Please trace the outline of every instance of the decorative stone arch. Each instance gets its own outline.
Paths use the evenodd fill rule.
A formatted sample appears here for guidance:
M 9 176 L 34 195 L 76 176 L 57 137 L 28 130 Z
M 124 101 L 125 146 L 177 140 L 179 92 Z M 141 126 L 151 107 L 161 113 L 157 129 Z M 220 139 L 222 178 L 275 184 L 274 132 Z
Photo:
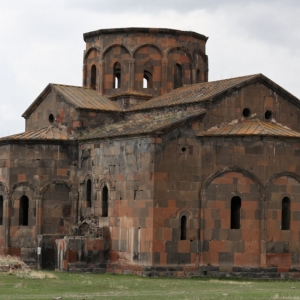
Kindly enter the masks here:
M 25 186 L 30 187 L 37 196 L 39 193 L 38 187 L 26 181 L 27 182 L 21 182 L 14 184 L 11 188 L 9 192 L 9 196 L 11 197 L 14 192 L 18 187 Z
M 157 49 L 155 50 L 158 50 L 162 58 L 163 56 L 163 52 L 162 48 L 158 45 L 154 43 L 146 43 L 139 45 L 135 46 L 132 50 L 133 56 L 134 59 L 135 57 L 135 56 L 138 50 L 143 47 L 147 46 L 152 47 Z
M 11 217 L 13 219 L 12 222 L 16 224 L 21 225 L 27 226 L 32 229 L 32 227 L 36 225 L 35 220 L 37 212 L 37 208 L 36 201 L 39 195 L 38 187 L 26 181 L 27 182 L 20 182 L 13 185 L 10 190 L 9 195 L 10 204 L 9 205 L 13 211 Z M 14 201 L 18 201 L 20 205 L 14 205 Z
M 187 232 L 190 227 L 190 223 L 194 216 L 191 210 L 186 208 L 181 208 L 183 209 L 179 209 L 174 216 L 177 220 L 178 232 L 178 237 L 177 235 L 178 240 L 186 240 L 188 235 Z
M 68 195 L 68 199 L 65 199 L 65 204 L 67 204 L 67 208 L 68 212 L 65 211 L 66 209 L 64 204 L 61 210 L 62 212 L 62 218 L 65 218 L 65 214 L 70 221 L 69 227 L 77 222 L 78 208 L 78 201 L 79 195 L 78 191 L 74 188 L 72 183 L 69 180 L 55 179 L 45 184 L 40 190 L 39 195 L 37 200 L 39 209 L 38 220 L 37 219 L 38 228 L 38 232 L 44 232 L 42 229 L 42 225 L 44 221 L 43 217 L 51 218 L 47 215 L 43 215 L 43 210 L 44 212 L 43 206 L 46 205 L 45 201 L 51 204 L 51 200 L 46 200 L 45 196 L 47 192 L 51 186 L 61 185 L 66 187 L 69 191 Z M 47 233 L 59 233 L 57 232 L 45 232 Z M 67 227 L 64 223 L 64 227 L 68 228 Z
M 191 64 L 193 61 L 193 57 L 188 48 L 184 47 L 170 47 L 166 49 L 166 57 L 167 59 L 169 55 L 172 51 L 177 50 L 183 51 L 189 58 Z M 179 62 L 177 63 L 181 63 L 183 62 Z
M 208 56 L 204 54 L 201 50 L 197 48 L 193 51 L 193 55 L 192 70 L 193 83 L 197 83 L 202 82 L 201 77 L 202 79 L 202 73 L 204 82 L 208 80 Z M 197 60 L 197 55 L 199 55 L 200 56 L 202 61 L 200 61 L 200 64 Z
M 47 183 L 40 189 L 39 194 L 42 197 L 49 188 L 51 185 L 56 184 L 61 184 L 67 186 L 71 192 L 74 199 L 78 198 L 78 191 L 73 188 L 73 185 L 70 181 L 66 180 L 59 179 L 55 179 Z
M 87 58 L 91 51 L 95 50 L 96 51 L 100 53 L 101 53 L 101 49 L 97 46 L 92 46 L 88 49 L 87 49 L 84 55 L 84 62 L 85 62 Z
M 204 63 L 207 63 L 208 61 L 208 56 L 202 52 L 199 48 L 196 48 L 193 52 L 193 62 L 195 62 L 196 55 L 199 54 L 202 58 Z
M 129 48 L 122 44 L 112 44 L 114 45 L 110 45 L 104 49 L 101 55 L 100 60 L 101 61 L 105 59 L 105 56 L 109 50 L 115 47 L 120 47 L 126 49 L 128 53 L 130 56 L 130 58 L 133 58 L 132 52 Z
M 265 193 L 265 189 L 263 185 L 257 176 L 253 173 L 245 169 L 239 167 L 231 166 L 232 167 L 227 167 L 221 170 L 216 171 L 215 173 L 207 177 L 207 178 L 202 185 L 200 189 L 200 199 L 205 200 L 205 193 L 208 187 L 213 180 L 221 176 L 226 173 L 231 172 L 241 173 L 252 179 L 252 181 L 256 183 L 261 194 L 261 197 L 264 198 Z
M 282 171 L 284 172 L 279 172 L 272 175 L 269 179 L 266 184 L 266 193 L 268 193 L 271 185 L 279 178 L 282 177 L 289 177 L 294 179 L 300 183 L 300 176 L 297 174 L 293 172 L 287 171 Z M 288 196 L 289 197 L 292 195 Z

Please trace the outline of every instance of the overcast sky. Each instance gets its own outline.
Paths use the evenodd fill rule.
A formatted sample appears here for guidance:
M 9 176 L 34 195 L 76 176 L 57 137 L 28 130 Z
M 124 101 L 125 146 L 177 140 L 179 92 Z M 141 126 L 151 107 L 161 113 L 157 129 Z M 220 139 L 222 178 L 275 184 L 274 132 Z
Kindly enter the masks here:
M 1 0 L 0 9 L 0 137 L 24 131 L 25 120 L 20 116 L 50 82 L 80 86 L 82 82 L 82 59 L 84 47 L 83 33 L 104 28 L 135 27 L 160 27 L 194 31 L 208 36 L 207 51 L 209 58 L 209 81 L 257 73 L 262 73 L 300 99 L 300 28 L 299 24 L 300 6 L 299 0 L 214 0 L 171 0 L 153 0 L 149 1 L 137 0 Z

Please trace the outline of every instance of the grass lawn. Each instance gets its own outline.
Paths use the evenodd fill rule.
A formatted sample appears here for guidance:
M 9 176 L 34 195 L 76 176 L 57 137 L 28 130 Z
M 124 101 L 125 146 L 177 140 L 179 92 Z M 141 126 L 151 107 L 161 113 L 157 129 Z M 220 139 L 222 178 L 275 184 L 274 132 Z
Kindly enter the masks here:
M 278 281 L 227 279 L 220 280 L 205 278 L 174 279 L 166 278 L 148 278 L 126 275 L 94 274 L 80 274 L 53 272 L 34 272 L 34 276 L 21 275 L 5 273 L 0 273 L 0 299 L 5 299 L 9 300 L 16 299 L 51 299 L 61 297 L 63 300 L 70 299 L 86 300 L 91 299 L 152 299 L 156 300 L 163 299 L 189 299 L 193 300 L 204 299 L 300 299 L 300 281 Z

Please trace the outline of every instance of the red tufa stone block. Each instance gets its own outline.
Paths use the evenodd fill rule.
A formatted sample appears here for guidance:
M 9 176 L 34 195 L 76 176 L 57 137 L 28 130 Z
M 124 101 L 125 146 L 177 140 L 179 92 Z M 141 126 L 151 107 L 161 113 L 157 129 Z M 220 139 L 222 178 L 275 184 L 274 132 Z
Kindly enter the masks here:
M 152 252 L 165 252 L 165 241 L 153 241 L 152 246 Z
M 238 183 L 240 184 L 244 184 L 242 183 L 246 184 L 249 183 L 247 184 L 252 184 L 253 182 L 253 180 L 251 178 L 247 177 L 241 177 L 238 179 Z
M 160 255 L 160 265 L 167 265 L 167 253 L 165 252 L 161 252 Z
M 172 241 L 172 229 L 170 228 L 163 228 L 162 231 L 162 239 L 165 241 Z
M 277 270 L 277 272 L 281 273 L 285 273 L 289 272 L 289 269 L 291 268 L 287 267 L 278 267 Z
M 152 139 L 153 143 L 161 144 L 162 142 L 162 138 L 154 138 Z
M 66 261 L 69 263 L 77 262 L 77 251 L 69 250 L 67 250 L 66 253 Z
M 110 260 L 113 264 L 113 262 L 117 262 L 118 260 L 118 252 L 116 251 L 110 251 Z
M 81 128 L 82 126 L 82 121 L 76 120 L 78 121 L 73 121 L 72 124 L 72 128 Z
M 219 209 L 224 208 L 225 208 L 226 201 L 221 201 L 215 200 L 217 201 L 213 201 L 213 208 L 221 208 Z
M 168 200 L 168 207 L 172 208 L 171 207 L 173 208 L 176 207 L 176 200 Z
M 21 248 L 9 247 L 8 250 L 8 254 L 12 256 L 15 256 L 20 257 L 21 252 Z
M 183 241 L 178 241 L 178 253 L 186 253 L 190 252 L 190 241 L 188 240 L 181 240 Z
M 116 181 L 120 181 L 123 182 L 124 180 L 124 173 L 119 173 L 121 174 L 116 174 Z
M 273 183 L 273 184 L 286 185 L 288 184 L 288 178 L 286 177 L 280 177 L 276 179 Z
M 168 173 L 152 172 L 150 174 L 150 180 L 158 181 L 161 180 L 168 180 Z
M 243 174 L 238 172 L 228 172 L 224 174 L 223 177 L 228 178 L 243 178 Z
M 260 242 L 258 241 L 249 241 L 251 242 L 245 241 L 245 253 L 260 253 Z
M 219 177 L 213 180 L 214 185 L 215 184 L 233 184 L 233 178 Z
M 270 254 L 266 254 L 266 261 L 267 267 L 272 267 L 289 268 L 291 267 L 291 253 L 274 253 Z
M 215 252 L 225 252 L 225 241 L 210 241 L 210 248 L 209 246 L 210 251 Z
M 26 180 L 26 174 L 18 174 L 18 182 L 25 182 Z

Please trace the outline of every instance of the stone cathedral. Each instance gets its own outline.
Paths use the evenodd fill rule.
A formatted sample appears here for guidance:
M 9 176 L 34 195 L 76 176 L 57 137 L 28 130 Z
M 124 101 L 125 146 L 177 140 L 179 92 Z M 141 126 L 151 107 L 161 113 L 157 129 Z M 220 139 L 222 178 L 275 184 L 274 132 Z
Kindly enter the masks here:
M 190 276 L 194 275 L 231 276 L 300 277 L 300 100 L 262 74 L 257 74 L 208 82 L 208 58 L 205 48 L 208 37 L 194 32 L 155 28 L 98 29 L 83 35 L 86 46 L 83 59 L 82 87 L 49 83 L 23 114 L 26 124 L 25 132 L 0 138 L 0 253 L 18 256 L 32 267 L 70 271 L 108 272 L 151 276 Z

